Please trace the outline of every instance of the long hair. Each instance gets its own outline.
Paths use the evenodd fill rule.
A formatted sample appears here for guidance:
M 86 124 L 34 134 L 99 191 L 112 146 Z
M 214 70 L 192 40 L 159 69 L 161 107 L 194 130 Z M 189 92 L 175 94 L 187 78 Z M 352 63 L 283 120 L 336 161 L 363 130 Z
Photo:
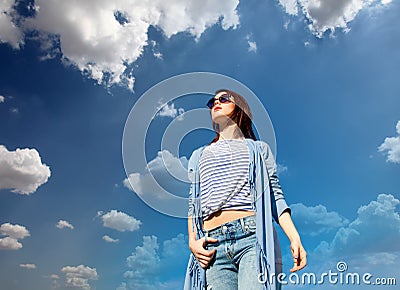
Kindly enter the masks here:
M 237 93 L 230 90 L 225 89 L 221 89 L 215 92 L 216 95 L 221 92 L 225 92 L 230 94 L 233 96 L 235 103 L 235 107 L 230 117 L 237 125 L 241 131 L 245 138 L 250 138 L 254 140 L 257 140 L 252 127 L 252 115 L 251 110 L 247 102 L 244 97 L 243 97 Z M 212 143 L 216 142 L 219 138 L 219 134 L 220 133 L 216 132 L 216 136 L 214 138 L 211 142 Z M 214 123 L 213 126 L 214 128 Z

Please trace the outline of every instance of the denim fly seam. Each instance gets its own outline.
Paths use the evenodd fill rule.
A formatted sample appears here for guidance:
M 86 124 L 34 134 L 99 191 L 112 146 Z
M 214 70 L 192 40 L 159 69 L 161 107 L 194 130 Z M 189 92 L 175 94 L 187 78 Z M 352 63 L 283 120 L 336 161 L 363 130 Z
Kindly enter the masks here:
M 216 249 L 216 252 L 206 271 L 206 280 L 207 290 L 230 290 L 234 289 L 245 290 L 243 289 L 261 290 L 263 285 L 258 282 L 257 276 L 256 241 L 255 231 L 256 233 L 256 220 L 254 216 L 247 217 L 232 221 L 206 232 L 207 236 L 219 240 L 216 243 L 208 242 L 206 246 L 208 250 Z

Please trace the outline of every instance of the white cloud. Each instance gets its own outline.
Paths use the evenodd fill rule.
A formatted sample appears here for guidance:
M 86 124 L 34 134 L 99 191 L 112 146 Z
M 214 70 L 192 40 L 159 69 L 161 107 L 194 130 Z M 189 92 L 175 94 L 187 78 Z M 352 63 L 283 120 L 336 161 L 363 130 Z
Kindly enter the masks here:
M 166 104 L 162 104 L 162 102 L 160 102 L 160 107 L 156 110 L 159 110 L 157 114 L 159 116 L 164 117 L 168 117 L 173 118 L 178 117 L 178 120 L 184 120 L 179 116 L 181 115 L 185 112 L 183 108 L 181 108 L 175 109 L 175 106 L 173 102 L 171 105 Z
M 34 264 L 20 264 L 19 266 L 22 268 L 31 269 L 35 269 L 38 267 Z
M 156 273 L 160 266 L 160 258 L 158 254 L 159 245 L 156 236 L 143 236 L 143 246 L 137 246 L 135 250 L 132 255 L 127 258 L 127 264 L 129 268 L 132 268 L 132 270 L 125 273 L 124 276 L 131 279 L 136 278 L 139 280 L 143 280 L 149 276 L 151 276 L 151 273 Z
M 97 272 L 95 268 L 91 268 L 83 265 L 78 265 L 80 266 L 67 266 L 62 268 L 61 271 L 66 274 L 66 286 L 69 287 L 80 288 L 86 290 L 90 290 L 91 288 L 89 284 L 89 280 L 97 280 L 98 276 Z
M 63 220 L 59 220 L 56 225 L 57 228 L 61 229 L 65 228 L 74 229 L 74 226 L 67 221 Z
M 297 0 L 279 0 L 279 2 L 285 9 L 286 13 L 288 13 L 290 15 L 297 15 L 298 13 L 298 5 Z
M 176 118 L 178 119 L 176 120 L 182 121 L 183 119 L 183 113 L 185 113 L 185 110 L 182 108 L 175 109 L 175 104 L 173 103 L 170 104 L 172 105 L 168 105 L 166 102 L 165 105 L 161 99 L 158 103 L 159 105 L 157 109 L 157 116 L 163 117 Z
M 288 171 L 288 167 L 284 165 L 278 163 L 277 166 L 277 173 L 278 175 Z
M 126 289 L 127 285 L 127 284 L 123 282 L 122 282 L 120 286 L 115 289 L 118 290 L 127 290 L 127 287 Z
M 340 216 L 336 211 L 328 212 L 325 206 L 321 205 L 313 206 L 306 206 L 300 203 L 290 205 L 292 212 L 293 218 L 302 234 L 310 234 L 311 236 L 315 236 L 347 225 L 349 221 L 345 218 Z
M 157 59 L 161 59 L 162 61 L 163 58 L 162 53 L 158 52 L 154 52 L 153 54 Z
M 9 223 L 5 223 L 0 226 L 0 236 L 7 236 L 3 238 L 0 238 L 0 249 L 7 250 L 17 250 L 22 248 L 23 247 L 21 243 L 17 240 L 23 239 L 26 237 L 30 236 L 30 234 L 28 230 L 23 226 L 15 224 L 15 225 Z
M 10 107 L 10 112 L 16 114 L 17 114 L 19 113 L 19 109 L 15 107 L 11 108 Z
M 131 173 L 123 182 L 126 187 L 140 195 L 148 195 L 153 196 L 157 199 L 168 199 L 169 197 L 168 193 L 175 195 L 178 195 L 179 193 L 186 194 L 188 184 L 183 182 L 188 182 L 187 169 L 183 166 L 187 166 L 188 161 L 186 157 L 178 158 L 167 150 L 158 151 L 157 157 L 150 161 L 147 165 L 144 173 Z
M 19 27 L 17 27 L 12 18 L 18 18 L 17 12 L 14 8 L 15 0 L 2 0 L 0 3 L 0 43 L 9 43 L 13 48 L 18 49 L 23 42 L 23 34 Z
M 370 7 L 379 7 L 390 3 L 390 0 L 385 0 L 381 1 L 375 0 L 279 0 L 280 4 L 284 7 L 285 11 L 290 15 L 298 15 L 300 10 L 309 22 L 309 29 L 318 37 L 322 37 L 327 30 L 334 34 L 335 29 L 339 28 L 346 32 L 350 30 L 348 27 L 348 23 L 354 20 L 358 13 L 363 9 Z
M 23 226 L 15 224 L 15 225 L 9 223 L 5 223 L 0 226 L 0 235 L 4 236 L 8 236 L 14 239 L 23 239 L 26 237 L 30 236 L 30 234 L 28 230 Z
M 5 97 L 1 95 L 0 96 L 0 103 L 3 103 L 5 101 Z
M 248 51 L 251 52 L 257 52 L 257 46 L 256 42 L 248 40 L 248 46 L 249 44 Z
M 121 232 L 138 230 L 142 222 L 130 216 L 125 213 L 116 210 L 112 210 L 107 213 L 99 212 L 98 211 L 98 216 L 102 217 L 104 227 L 112 228 Z
M 157 50 L 156 51 L 157 42 L 153 40 L 150 41 L 152 49 L 152 50 L 154 57 L 156 57 L 158 59 L 162 60 L 163 58 L 162 53 Z
M 339 228 L 331 239 L 327 241 L 323 241 L 313 238 L 311 240 L 306 237 L 302 238 L 307 252 L 307 256 L 308 264 L 305 270 L 308 273 L 316 273 L 318 278 L 321 273 L 327 273 L 330 269 L 337 273 L 337 262 L 344 261 L 348 267 L 347 273 L 370 273 L 375 277 L 398 277 L 398 271 L 395 266 L 400 257 L 400 244 L 396 242 L 400 239 L 400 220 L 399 211 L 395 209 L 400 205 L 400 200 L 389 194 L 379 194 L 376 199 L 365 205 L 359 207 L 356 218 L 345 226 Z M 290 268 L 293 262 L 290 251 L 284 253 L 284 266 Z M 314 250 L 309 246 L 315 242 L 320 242 Z M 307 289 L 319 289 L 318 284 L 314 287 L 308 284 Z M 297 217 L 293 218 L 300 231 L 302 226 L 298 225 L 297 221 Z M 287 289 L 295 289 L 296 284 Z
M 118 243 L 119 241 L 119 239 L 114 239 L 108 236 L 109 235 L 104 235 L 102 238 L 103 240 L 109 243 Z
M 133 73 L 130 65 L 135 62 L 143 52 L 143 48 L 148 44 L 148 30 L 150 26 L 157 27 L 168 38 L 181 32 L 187 32 L 198 39 L 206 29 L 216 24 L 220 23 L 224 30 L 231 28 L 235 29 L 239 23 L 239 19 L 236 9 L 240 0 L 218 1 L 209 0 L 200 2 L 196 0 L 186 1 L 175 0 L 166 2 L 161 0 L 148 1 L 128 0 L 109 1 L 105 0 L 93 0 L 81 1 L 77 0 L 65 1 L 60 0 L 56 1 L 35 0 L 36 16 L 20 21 L 25 33 L 31 30 L 39 31 L 37 40 L 44 41 L 45 55 L 43 59 L 50 58 L 59 53 L 65 62 L 75 66 L 84 74 L 100 83 L 107 85 L 123 84 L 132 90 L 134 83 Z M 8 15 L 4 14 L 1 19 L 5 26 L 1 25 L 1 40 L 13 44 L 16 49 L 23 36 L 19 28 L 15 27 Z M 12 11 L 12 0 L 8 0 L 1 7 Z M 154 52 L 155 57 L 161 57 L 161 52 Z
M 389 137 L 385 138 L 384 142 L 378 147 L 379 152 L 388 151 L 387 162 L 400 163 L 400 121 L 398 121 L 396 127 L 397 136 L 395 137 Z
M 17 240 L 13 238 L 7 237 L 3 238 L 0 238 L 0 249 L 5 250 L 17 250 L 21 248 L 22 248 L 22 244 Z
M 347 226 L 340 228 L 333 239 L 330 243 L 323 242 L 316 248 L 316 253 L 330 256 L 334 255 L 349 256 L 359 255 L 370 256 L 374 254 L 383 255 L 380 253 L 394 253 L 400 251 L 400 243 L 393 242 L 400 240 L 400 216 L 396 209 L 400 202 L 397 198 L 390 194 L 379 194 L 376 201 L 372 201 L 367 205 L 362 206 L 357 210 L 358 217 Z
M 42 163 L 39 154 L 36 149 L 20 149 L 18 148 L 14 151 L 8 151 L 6 147 L 0 144 L 0 189 L 12 189 L 11 191 L 16 193 L 28 195 L 36 191 L 39 186 L 46 183 L 51 174 L 48 166 Z
M 251 34 L 248 34 L 246 37 L 247 42 L 248 46 L 248 51 L 251 52 L 257 52 L 257 45 L 255 41 L 251 40 Z
M 398 255 L 394 254 L 396 253 L 378 252 L 380 253 L 376 253 L 366 256 L 366 262 L 367 260 L 368 264 L 372 264 L 376 265 L 382 263 L 383 260 L 385 264 L 394 265 L 395 263 L 397 264 L 398 259 Z
M 124 277 L 128 281 L 121 283 L 120 289 L 141 289 L 145 290 L 168 289 L 182 289 L 183 283 L 180 278 L 178 283 L 174 280 L 165 281 L 165 277 L 174 277 L 177 272 L 184 273 L 187 262 L 189 256 L 189 252 L 185 238 L 183 234 L 179 234 L 170 240 L 164 241 L 161 249 L 156 236 L 144 236 L 142 245 L 136 247 L 134 252 L 127 259 L 127 266 L 131 269 L 125 272 Z M 171 267 L 171 261 L 174 261 L 174 267 Z M 158 273 L 164 273 L 160 276 Z

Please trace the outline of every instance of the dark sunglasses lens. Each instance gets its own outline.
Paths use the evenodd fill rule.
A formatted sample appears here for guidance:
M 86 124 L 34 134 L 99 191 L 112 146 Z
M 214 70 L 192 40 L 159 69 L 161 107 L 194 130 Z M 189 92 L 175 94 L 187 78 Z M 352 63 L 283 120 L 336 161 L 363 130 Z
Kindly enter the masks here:
M 220 103 L 226 103 L 231 101 L 230 99 L 230 95 L 226 94 L 221 96 L 218 99 Z M 214 104 L 216 99 L 215 98 L 211 98 L 207 103 L 207 105 L 210 109 L 213 108 Z
M 229 95 L 223 95 L 219 97 L 220 104 L 221 103 L 225 103 L 230 102 L 230 100 Z
M 214 98 L 211 98 L 207 103 L 207 107 L 209 107 L 211 109 L 214 105 Z

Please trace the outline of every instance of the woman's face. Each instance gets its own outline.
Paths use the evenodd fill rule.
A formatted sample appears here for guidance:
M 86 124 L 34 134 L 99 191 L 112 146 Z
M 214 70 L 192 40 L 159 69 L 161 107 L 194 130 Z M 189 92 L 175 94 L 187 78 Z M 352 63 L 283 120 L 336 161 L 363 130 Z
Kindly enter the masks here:
M 233 113 L 235 106 L 235 105 L 232 101 L 224 103 L 219 102 L 219 97 L 227 93 L 222 91 L 217 94 L 214 98 L 214 105 L 211 109 L 211 110 L 210 114 L 212 119 L 215 123 L 219 118 L 224 117 L 225 120 L 228 115 L 228 117 Z

